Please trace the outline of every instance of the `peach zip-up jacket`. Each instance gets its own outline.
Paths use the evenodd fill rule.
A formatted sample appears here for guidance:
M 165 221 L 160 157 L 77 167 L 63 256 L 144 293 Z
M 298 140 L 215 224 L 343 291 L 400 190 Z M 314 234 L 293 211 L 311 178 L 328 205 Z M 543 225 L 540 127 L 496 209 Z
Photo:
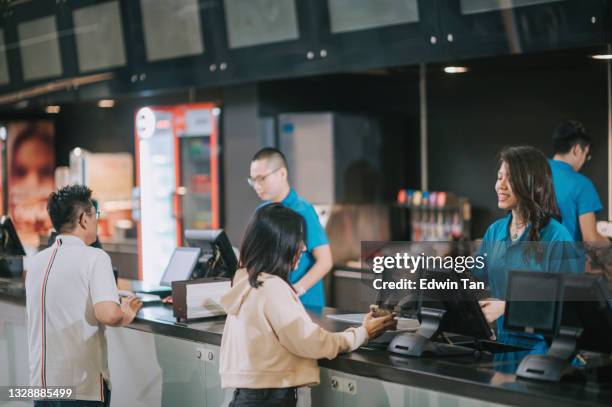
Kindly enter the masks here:
M 320 380 L 317 360 L 322 358 L 333 359 L 338 353 L 354 350 L 366 342 L 368 338 L 367 332 L 363 326 L 336 333 L 328 332 L 312 321 L 292 288 L 279 277 L 263 273 L 258 278 L 264 284 L 255 290 L 249 283 L 246 269 L 241 269 L 236 272 L 232 289 L 221 298 L 221 304 L 227 313 L 227 317 L 222 338 L 220 360 L 221 387 L 250 388 L 285 388 L 319 384 Z

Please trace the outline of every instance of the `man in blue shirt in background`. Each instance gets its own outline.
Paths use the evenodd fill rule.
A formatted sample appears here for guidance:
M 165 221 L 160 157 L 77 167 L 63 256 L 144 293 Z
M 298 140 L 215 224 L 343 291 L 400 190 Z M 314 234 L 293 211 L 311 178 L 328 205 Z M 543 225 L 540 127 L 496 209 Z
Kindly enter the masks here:
M 326 234 L 312 205 L 305 199 L 297 194 L 295 190 L 289 185 L 287 164 L 284 156 L 279 150 L 272 148 L 263 148 L 254 155 L 250 167 L 250 176 L 247 181 L 254 189 L 260 198 L 265 201 L 279 203 L 295 211 L 304 218 L 306 227 L 305 248 L 300 259 L 297 269 L 290 273 L 289 280 L 300 296 L 301 301 L 305 306 L 318 307 L 325 307 L 324 289 L 322 280 L 332 267 L 332 257 Z
M 571 234 L 575 241 L 581 241 L 590 242 L 608 240 L 599 234 L 596 228 L 596 213 L 601 211 L 603 207 L 592 181 L 578 172 L 590 157 L 590 149 L 591 141 L 583 125 L 576 121 L 568 121 L 560 125 L 553 134 L 554 156 L 549 162 L 552 171 L 554 187 L 558 206 L 560 210 L 563 224 Z

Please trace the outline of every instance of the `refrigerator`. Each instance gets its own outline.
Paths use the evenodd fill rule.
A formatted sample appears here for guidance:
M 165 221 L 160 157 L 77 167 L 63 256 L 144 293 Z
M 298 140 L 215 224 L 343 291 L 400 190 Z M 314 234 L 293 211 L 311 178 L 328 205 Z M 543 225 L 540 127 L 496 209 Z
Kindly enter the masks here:
M 139 278 L 148 284 L 158 284 L 173 251 L 177 247 L 182 246 L 184 229 L 217 229 L 220 225 L 219 122 L 220 108 L 213 103 L 194 103 L 170 106 L 150 106 L 141 108 L 135 115 L 137 184 L 139 189 L 138 252 L 139 260 Z

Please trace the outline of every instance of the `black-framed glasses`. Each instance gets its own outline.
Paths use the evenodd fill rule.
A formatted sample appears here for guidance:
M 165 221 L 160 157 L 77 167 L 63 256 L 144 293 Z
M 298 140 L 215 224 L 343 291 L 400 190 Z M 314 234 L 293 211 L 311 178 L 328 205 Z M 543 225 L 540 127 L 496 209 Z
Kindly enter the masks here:
M 267 173 L 267 174 L 252 178 L 251 177 L 247 177 L 247 182 L 249 186 L 253 187 L 257 184 L 262 184 L 268 177 L 282 168 L 283 167 L 279 167 L 275 169 Z

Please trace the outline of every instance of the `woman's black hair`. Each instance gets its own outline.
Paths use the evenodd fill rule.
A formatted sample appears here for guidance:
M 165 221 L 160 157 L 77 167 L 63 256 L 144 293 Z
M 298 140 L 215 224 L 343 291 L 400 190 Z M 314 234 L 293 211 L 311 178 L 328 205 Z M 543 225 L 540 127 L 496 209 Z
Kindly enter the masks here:
M 277 203 L 272 203 L 259 208 L 254 214 L 246 229 L 240 250 L 239 267 L 246 268 L 249 278 L 249 282 L 252 287 L 257 288 L 263 284 L 257 279 L 262 272 L 278 276 L 288 283 L 288 277 L 302 248 L 305 231 L 304 219 L 296 212 Z
M 552 217 L 560 221 L 559 210 L 557 204 L 553 185 L 551 169 L 545 156 L 541 151 L 531 146 L 516 146 L 503 149 L 499 157 L 500 164 L 505 163 L 509 173 L 509 180 L 512 190 L 518 201 L 518 212 L 524 222 L 531 225 L 527 238 L 528 241 L 539 241 L 541 231 L 549 222 Z

